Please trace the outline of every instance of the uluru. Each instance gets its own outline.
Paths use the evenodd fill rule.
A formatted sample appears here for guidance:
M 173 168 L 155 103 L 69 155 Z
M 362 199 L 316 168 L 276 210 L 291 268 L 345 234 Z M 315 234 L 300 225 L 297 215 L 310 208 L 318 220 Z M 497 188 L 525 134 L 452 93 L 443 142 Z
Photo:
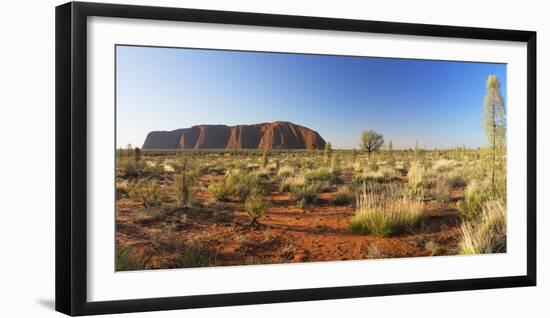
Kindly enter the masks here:
M 142 148 L 147 149 L 197 149 L 257 149 L 261 150 L 280 149 L 323 149 L 326 143 L 324 139 L 315 131 L 306 127 L 283 121 L 276 121 L 276 122 L 247 125 L 238 125 L 234 126 L 220 125 L 198 125 L 187 128 L 183 128 L 170 131 L 153 131 L 148 133 Z

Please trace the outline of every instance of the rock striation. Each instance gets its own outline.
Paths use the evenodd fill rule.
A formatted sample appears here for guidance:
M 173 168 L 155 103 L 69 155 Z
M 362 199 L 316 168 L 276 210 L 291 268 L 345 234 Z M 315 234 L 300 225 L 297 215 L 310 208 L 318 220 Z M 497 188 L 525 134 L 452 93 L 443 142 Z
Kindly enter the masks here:
M 326 142 L 315 130 L 288 122 L 280 121 L 275 122 L 246 125 L 229 126 L 223 125 L 198 125 L 188 128 L 178 129 L 170 131 L 153 131 L 148 134 L 142 147 L 144 149 L 178 149 L 182 147 L 185 149 L 257 149 L 261 150 L 280 149 L 323 149 Z

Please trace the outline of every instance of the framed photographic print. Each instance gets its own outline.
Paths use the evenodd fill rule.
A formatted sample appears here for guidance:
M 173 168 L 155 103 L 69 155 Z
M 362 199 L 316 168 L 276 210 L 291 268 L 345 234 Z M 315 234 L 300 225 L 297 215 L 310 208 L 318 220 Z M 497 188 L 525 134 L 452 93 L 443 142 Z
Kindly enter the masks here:
M 56 7 L 56 310 L 71 315 L 82 315 L 421 293 L 536 285 L 536 32 L 173 8 L 72 2 Z

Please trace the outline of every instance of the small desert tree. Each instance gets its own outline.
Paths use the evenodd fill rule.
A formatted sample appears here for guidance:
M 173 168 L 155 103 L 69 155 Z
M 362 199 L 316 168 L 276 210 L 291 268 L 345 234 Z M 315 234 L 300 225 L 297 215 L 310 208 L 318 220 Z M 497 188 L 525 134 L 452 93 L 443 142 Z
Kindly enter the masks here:
M 500 90 L 500 83 L 498 79 L 495 75 L 489 75 L 486 83 L 487 93 L 485 97 L 484 112 L 484 119 L 483 124 L 486 136 L 491 153 L 491 178 L 493 189 L 496 189 L 495 180 L 497 153 L 500 150 L 504 147 L 505 139 L 505 113 L 504 102 Z
M 379 151 L 382 146 L 384 142 L 383 135 L 378 133 L 371 129 L 372 130 L 364 131 L 362 132 L 360 142 L 360 146 L 363 151 L 367 152 L 369 159 L 370 157 L 372 152 Z

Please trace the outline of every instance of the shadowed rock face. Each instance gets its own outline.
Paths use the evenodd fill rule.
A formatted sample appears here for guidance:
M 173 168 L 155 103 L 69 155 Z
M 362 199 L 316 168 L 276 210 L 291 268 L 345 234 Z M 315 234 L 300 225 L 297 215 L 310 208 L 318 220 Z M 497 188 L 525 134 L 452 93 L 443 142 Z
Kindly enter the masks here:
M 143 145 L 142 149 L 175 149 L 183 147 L 185 149 L 258 149 L 262 150 L 277 149 L 323 149 L 325 145 L 325 140 L 316 132 L 308 128 L 287 122 L 275 122 L 250 125 L 227 126 L 225 125 L 199 125 L 187 128 L 170 131 L 153 131 L 148 134 Z

